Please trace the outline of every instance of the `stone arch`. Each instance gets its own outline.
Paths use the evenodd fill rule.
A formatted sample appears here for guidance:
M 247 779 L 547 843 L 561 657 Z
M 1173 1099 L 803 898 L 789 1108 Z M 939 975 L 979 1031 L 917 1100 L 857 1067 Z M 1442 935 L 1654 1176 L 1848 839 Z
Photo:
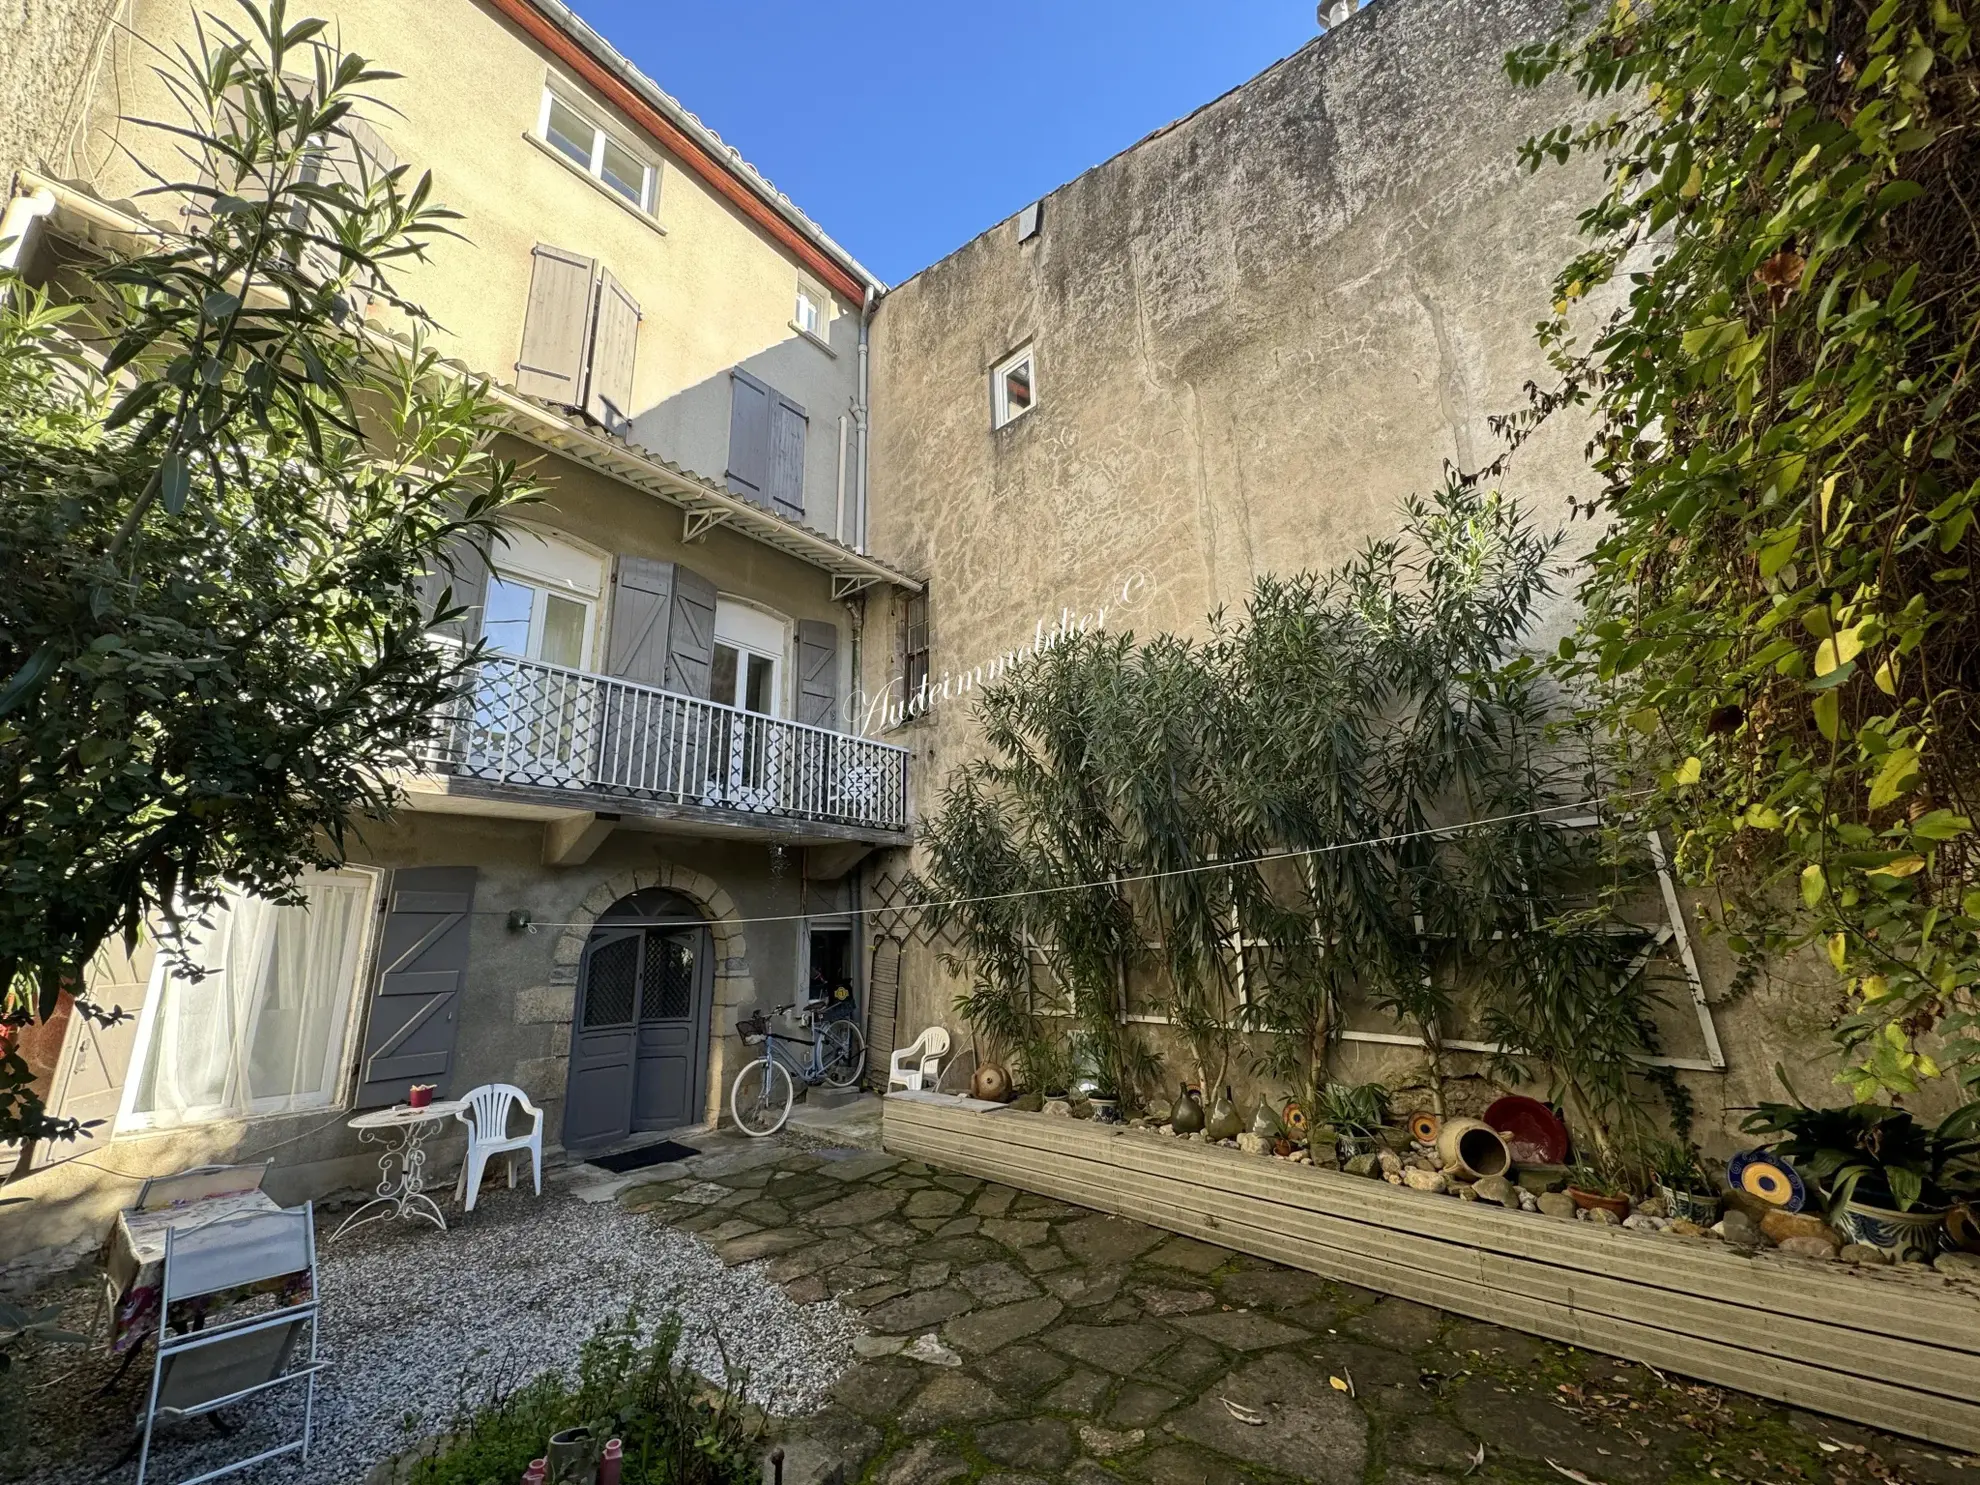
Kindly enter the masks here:
M 757 995 L 749 968 L 747 942 L 735 902 L 716 880 L 687 866 L 664 863 L 617 874 L 596 884 L 571 914 L 571 925 L 563 928 L 553 954 L 551 988 L 567 1029 L 574 1016 L 577 977 L 585 946 L 595 922 L 617 902 L 649 888 L 667 889 L 691 903 L 707 923 L 713 940 L 715 961 L 711 1002 L 705 1119 L 718 1121 L 733 1069 L 730 1029 L 741 1007 L 751 1004 Z M 568 1062 L 568 1040 L 558 1065 Z

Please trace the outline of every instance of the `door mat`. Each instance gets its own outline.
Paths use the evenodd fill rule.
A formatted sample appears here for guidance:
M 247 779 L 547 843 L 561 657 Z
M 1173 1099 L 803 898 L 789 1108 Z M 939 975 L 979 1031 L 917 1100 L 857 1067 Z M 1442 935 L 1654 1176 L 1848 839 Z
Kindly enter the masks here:
M 589 1157 L 587 1163 L 614 1173 L 624 1173 L 657 1165 L 686 1159 L 698 1154 L 699 1150 L 668 1140 L 615 1154 Z

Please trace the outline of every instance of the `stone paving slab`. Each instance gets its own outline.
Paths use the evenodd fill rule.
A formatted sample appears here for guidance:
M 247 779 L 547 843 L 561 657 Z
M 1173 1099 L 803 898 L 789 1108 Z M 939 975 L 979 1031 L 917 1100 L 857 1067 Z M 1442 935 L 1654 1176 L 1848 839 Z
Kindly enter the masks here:
M 791 1425 L 784 1485 L 821 1485 L 837 1468 L 862 1485 L 1437 1485 L 1456 1481 L 1613 1485 L 1724 1481 L 1776 1485 L 1980 1485 L 1980 1461 L 1448 1314 L 992 1183 L 870 1151 L 796 1150 L 766 1142 L 780 1157 L 623 1190 L 621 1204 L 697 1232 L 731 1262 L 765 1261 L 764 1272 L 803 1303 L 833 1298 L 860 1311 L 871 1333 L 818 1412 Z

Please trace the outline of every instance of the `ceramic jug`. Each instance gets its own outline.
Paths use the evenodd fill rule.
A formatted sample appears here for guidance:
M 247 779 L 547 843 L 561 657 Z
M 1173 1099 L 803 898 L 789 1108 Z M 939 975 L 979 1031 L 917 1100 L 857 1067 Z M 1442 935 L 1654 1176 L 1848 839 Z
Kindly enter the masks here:
M 1231 1089 L 1227 1086 L 1210 1111 L 1205 1133 L 1208 1139 L 1214 1141 L 1234 1139 L 1243 1129 L 1243 1123 L 1235 1104 Z
M 1171 1128 L 1178 1135 L 1193 1134 L 1204 1130 L 1205 1118 L 1201 1103 L 1196 1093 L 1186 1085 L 1181 1085 L 1179 1096 L 1172 1109 L 1170 1119 Z

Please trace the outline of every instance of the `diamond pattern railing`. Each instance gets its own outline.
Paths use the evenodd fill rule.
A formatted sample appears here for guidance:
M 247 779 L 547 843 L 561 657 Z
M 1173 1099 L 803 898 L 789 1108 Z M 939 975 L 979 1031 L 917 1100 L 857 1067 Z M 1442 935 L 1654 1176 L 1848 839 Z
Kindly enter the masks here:
M 503 655 L 478 661 L 458 698 L 442 715 L 429 764 L 438 772 L 508 784 L 608 792 L 637 798 L 890 830 L 906 829 L 906 750 L 894 746 L 611 678 Z

